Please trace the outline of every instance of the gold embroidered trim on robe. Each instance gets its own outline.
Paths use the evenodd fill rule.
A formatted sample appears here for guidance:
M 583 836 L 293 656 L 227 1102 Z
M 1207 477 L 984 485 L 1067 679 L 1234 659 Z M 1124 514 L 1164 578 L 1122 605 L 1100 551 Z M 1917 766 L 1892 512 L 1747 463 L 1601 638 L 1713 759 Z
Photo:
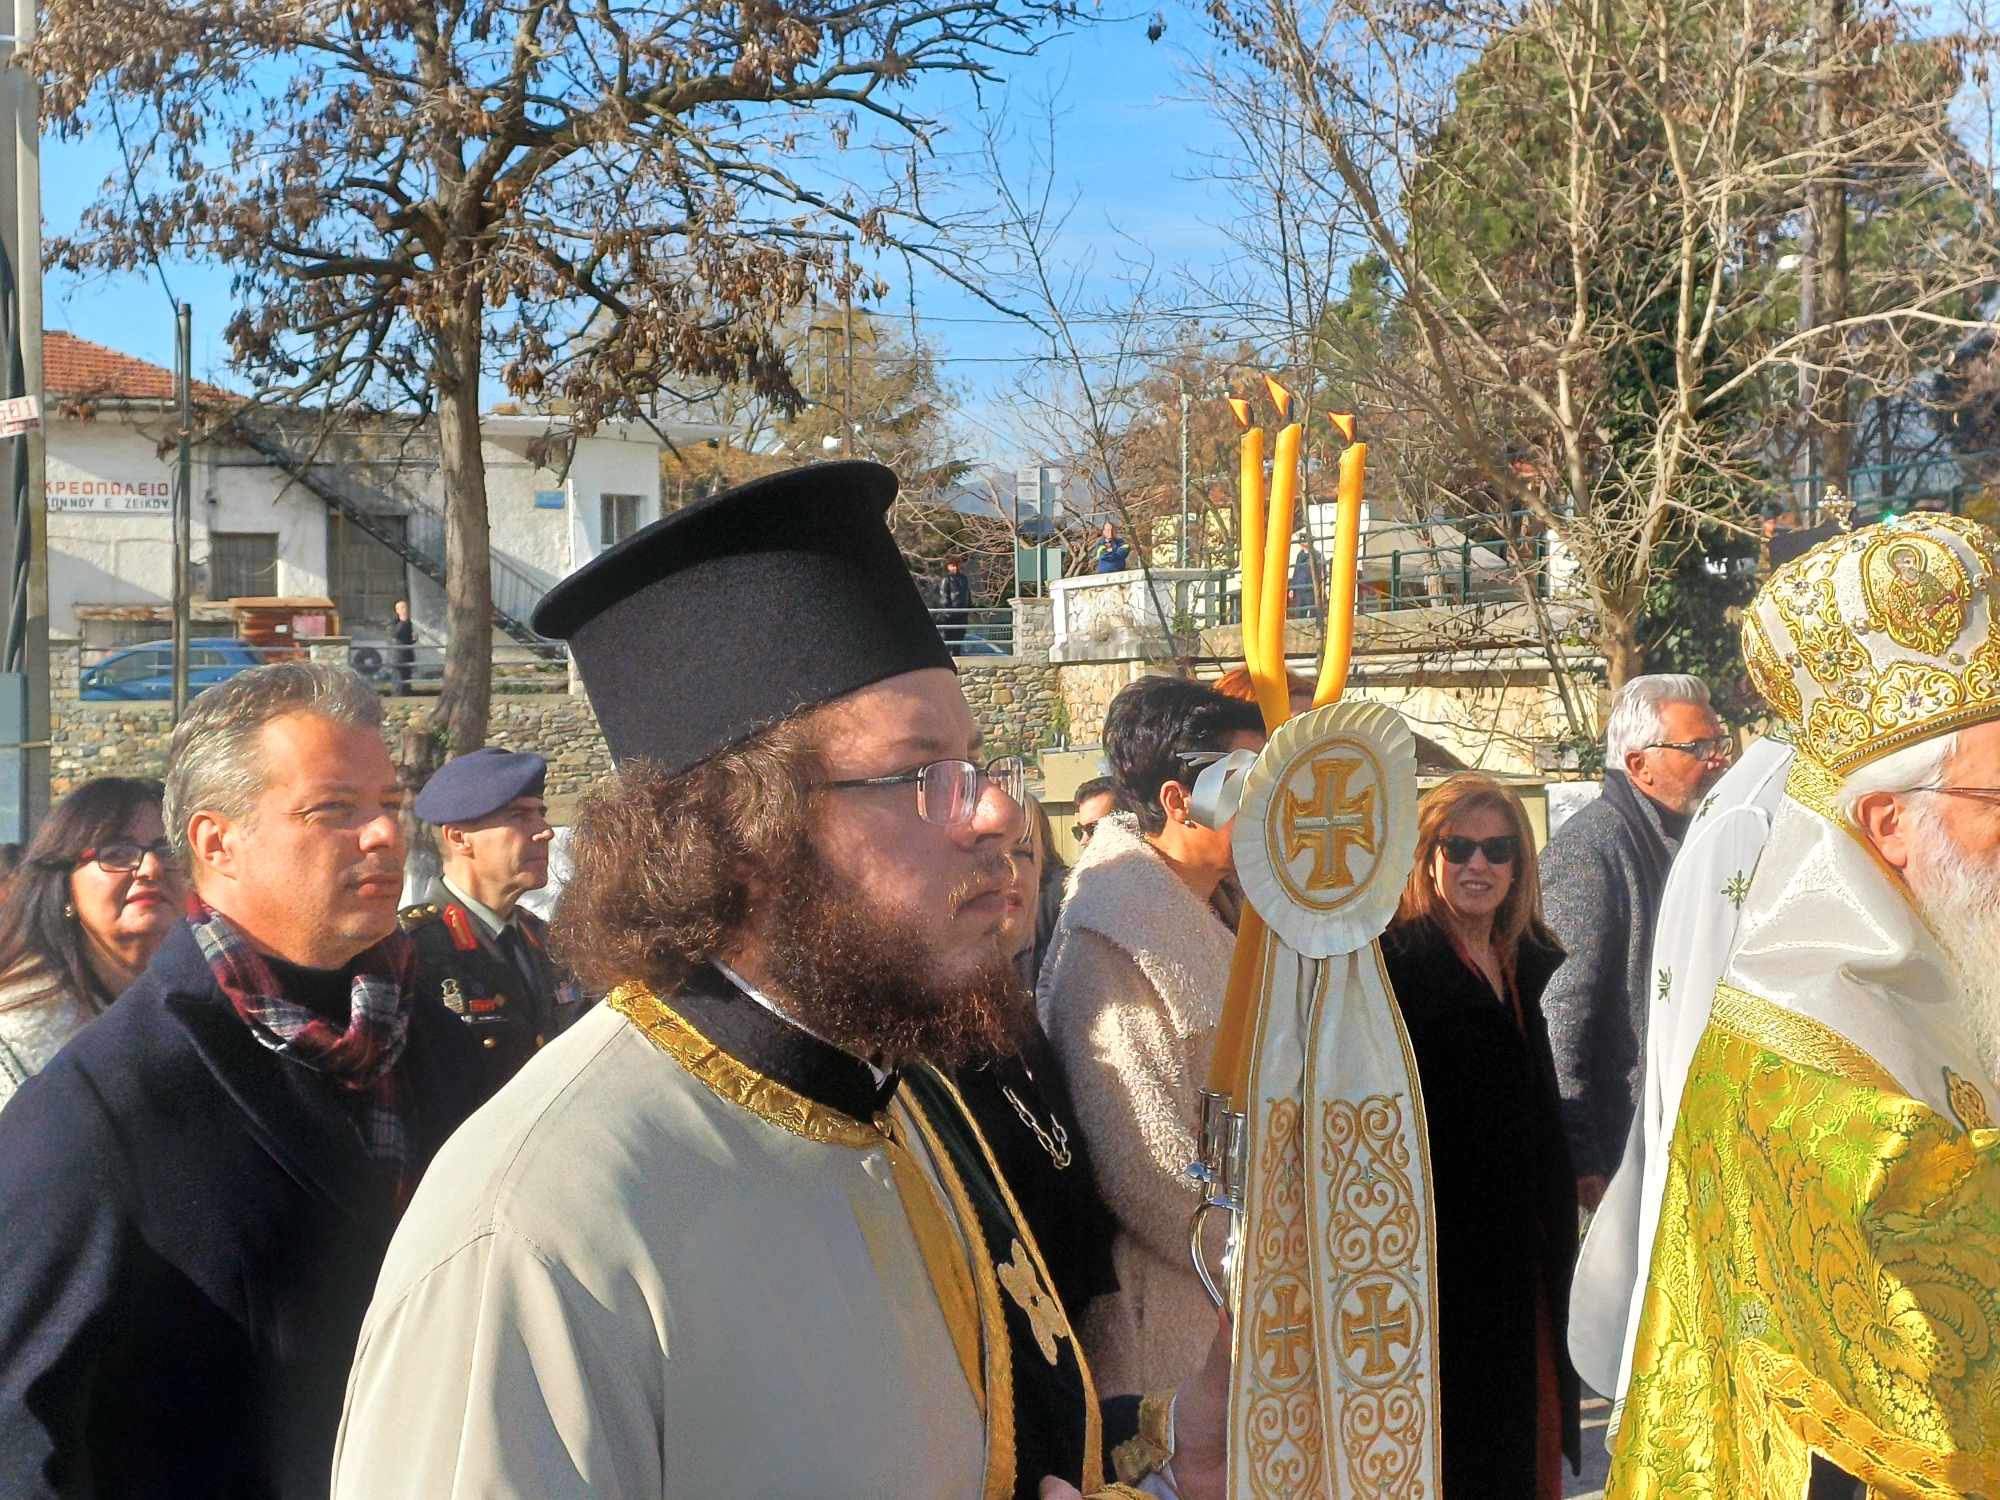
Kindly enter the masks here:
M 1053 1293 L 1055 1285 L 1029 1223 L 1002 1172 L 996 1156 L 954 1082 L 947 1076 L 933 1069 L 934 1076 L 956 1103 L 965 1123 L 980 1148 L 987 1165 L 1041 1279 L 1041 1284 Z M 1063 1308 L 1064 1332 L 1070 1341 L 1084 1389 L 1085 1411 L 1085 1447 L 1081 1489 L 1088 1494 L 1103 1480 L 1104 1468 L 1102 1414 L 1093 1377 L 1080 1340 L 1075 1336 L 1067 1308 Z
M 987 1410 L 986 1389 L 980 1373 L 980 1319 L 972 1279 L 959 1235 L 947 1223 L 930 1182 L 890 1116 L 879 1124 L 865 1123 L 810 1100 L 753 1069 L 711 1042 L 642 983 L 633 982 L 614 989 L 603 1002 L 629 1019 L 657 1048 L 722 1099 L 777 1127 L 817 1143 L 885 1150 L 910 1229 L 924 1262 L 967 1384 L 983 1416 Z
M 1835 823 L 1841 822 L 1838 804 L 1840 780 L 1801 751 L 1796 751 L 1787 775 L 1785 794 L 1806 808 Z
M 984 1340 L 988 1450 L 984 1500 L 1010 1500 L 1015 1491 L 1017 1459 L 1013 1421 L 1012 1352 L 1001 1301 L 998 1275 L 989 1255 L 984 1252 L 977 1211 L 944 1146 L 922 1109 L 905 1089 L 899 1098 L 922 1136 L 933 1167 L 965 1231 L 964 1240 L 971 1261 Z
M 1871 1056 L 1843 1036 L 1811 1018 L 1721 982 L 1717 987 L 1711 1012 L 1711 1024 L 1799 1064 L 1869 1088 L 1896 1094 L 1904 1092 L 1894 1078 Z
M 864 1148 L 883 1145 L 886 1135 L 876 1124 L 859 1121 L 809 1099 L 758 1072 L 720 1048 L 670 1008 L 643 983 L 631 982 L 610 991 L 603 1003 L 625 1016 L 656 1046 L 717 1095 L 757 1117 L 810 1141 Z

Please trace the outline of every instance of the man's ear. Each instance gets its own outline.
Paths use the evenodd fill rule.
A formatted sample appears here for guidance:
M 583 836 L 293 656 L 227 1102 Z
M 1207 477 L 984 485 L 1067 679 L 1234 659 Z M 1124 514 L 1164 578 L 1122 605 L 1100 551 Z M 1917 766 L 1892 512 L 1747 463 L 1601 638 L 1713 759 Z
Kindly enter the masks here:
M 470 846 L 469 840 L 464 830 L 457 825 L 449 824 L 436 825 L 436 840 L 441 857 L 450 857 L 468 853 Z
M 1629 779 L 1636 784 L 1643 785 L 1650 784 L 1650 778 L 1641 774 L 1647 770 L 1647 753 L 1643 748 L 1624 751 L 1624 763 L 1622 768 Z
M 1900 794 L 1887 791 L 1868 792 L 1857 800 L 1850 813 L 1850 819 L 1886 864 L 1899 871 L 1907 871 L 1911 854 L 1911 838 L 1909 812 Z
M 1158 801 L 1169 822 L 1184 823 L 1190 820 L 1190 790 L 1179 781 L 1169 781 L 1162 784 L 1158 793 Z
M 191 875 L 207 872 L 225 876 L 233 875 L 233 855 L 232 824 L 212 812 L 202 811 L 192 815 L 188 828 Z

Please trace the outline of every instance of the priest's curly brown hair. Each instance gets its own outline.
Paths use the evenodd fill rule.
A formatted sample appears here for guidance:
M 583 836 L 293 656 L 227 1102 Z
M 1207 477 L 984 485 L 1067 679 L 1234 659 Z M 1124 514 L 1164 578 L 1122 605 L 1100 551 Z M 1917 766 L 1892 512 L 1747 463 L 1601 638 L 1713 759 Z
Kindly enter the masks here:
M 813 857 L 809 826 L 813 788 L 824 778 L 808 713 L 786 720 L 689 769 L 673 774 L 644 759 L 626 763 L 615 777 L 592 791 L 583 802 L 570 842 L 572 869 L 551 923 L 552 947 L 588 989 L 602 991 L 629 980 L 642 980 L 658 994 L 672 994 L 695 968 L 729 951 L 749 919 L 756 892 L 779 873 Z

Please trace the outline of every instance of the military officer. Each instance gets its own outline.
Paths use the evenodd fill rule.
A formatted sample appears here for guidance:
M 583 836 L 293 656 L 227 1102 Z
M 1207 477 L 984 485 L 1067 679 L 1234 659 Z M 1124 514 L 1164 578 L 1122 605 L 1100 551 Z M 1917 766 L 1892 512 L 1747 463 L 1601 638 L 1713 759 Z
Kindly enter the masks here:
M 442 866 L 443 899 L 405 908 L 401 925 L 416 943 L 418 1003 L 441 1005 L 475 1036 L 485 1073 L 481 1098 L 489 1097 L 582 1009 L 575 984 L 560 972 L 547 953 L 545 924 L 519 903 L 523 895 L 546 884 L 551 831 L 544 795 L 547 762 L 539 755 L 485 747 L 450 761 L 427 782 L 414 803 L 416 817 L 435 826 Z

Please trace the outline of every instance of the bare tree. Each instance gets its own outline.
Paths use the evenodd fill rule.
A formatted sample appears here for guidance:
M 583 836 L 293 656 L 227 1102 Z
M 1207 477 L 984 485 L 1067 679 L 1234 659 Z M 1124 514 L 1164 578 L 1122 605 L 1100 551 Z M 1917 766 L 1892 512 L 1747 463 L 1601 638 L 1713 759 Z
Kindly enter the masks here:
M 950 275 L 968 275 L 953 222 L 930 211 L 923 191 L 938 123 L 912 104 L 912 85 L 940 73 L 985 78 L 998 57 L 1025 51 L 1070 13 L 1060 0 L 867 0 L 831 7 L 721 0 L 633 0 L 614 6 L 563 0 L 372 0 L 53 0 L 29 62 L 45 78 L 44 117 L 64 135 L 110 130 L 126 148 L 125 165 L 72 233 L 48 241 L 50 259 L 74 270 L 120 271 L 166 255 L 200 256 L 231 267 L 238 308 L 226 331 L 234 360 L 272 404 L 319 400 L 330 408 L 404 407 L 434 417 L 445 484 L 449 654 L 434 726 L 452 750 L 483 741 L 490 688 L 489 534 L 478 425 L 482 378 L 494 374 L 516 399 L 559 406 L 582 431 L 611 416 L 646 418 L 651 396 L 735 380 L 790 411 L 801 401 L 776 330 L 806 298 L 878 293 L 864 257 L 889 245 Z
M 1412 514 L 1451 494 L 1460 513 L 1525 512 L 1570 568 L 1590 607 L 1589 631 L 1614 686 L 1644 668 L 1641 619 L 1649 585 L 1704 520 L 1746 528 L 1767 486 L 1780 429 L 1800 419 L 1770 394 L 1803 392 L 1810 425 L 1848 427 L 1850 386 L 1899 392 L 1983 319 L 1980 300 L 2000 272 L 1992 173 L 1953 129 L 1952 108 L 1966 88 L 1984 89 L 1988 35 L 1976 28 L 1942 36 L 1894 3 L 1804 48 L 1802 8 L 1753 0 L 1659 0 L 1624 8 L 1593 0 L 1532 0 L 1518 7 L 1419 0 L 1212 0 L 1211 14 L 1253 81 L 1210 74 L 1213 104 L 1244 133 L 1297 153 L 1295 179 L 1319 185 L 1313 213 L 1378 276 L 1366 316 L 1321 319 L 1319 360 L 1334 386 L 1363 390 L 1433 457 L 1396 467 L 1419 482 L 1403 497 Z M 1825 234 L 1801 246 L 1802 231 L 1832 211 L 1831 184 L 1900 208 L 1894 253 L 1849 246 L 1837 311 L 1801 320 L 1791 312 L 1799 256 L 1830 285 Z

